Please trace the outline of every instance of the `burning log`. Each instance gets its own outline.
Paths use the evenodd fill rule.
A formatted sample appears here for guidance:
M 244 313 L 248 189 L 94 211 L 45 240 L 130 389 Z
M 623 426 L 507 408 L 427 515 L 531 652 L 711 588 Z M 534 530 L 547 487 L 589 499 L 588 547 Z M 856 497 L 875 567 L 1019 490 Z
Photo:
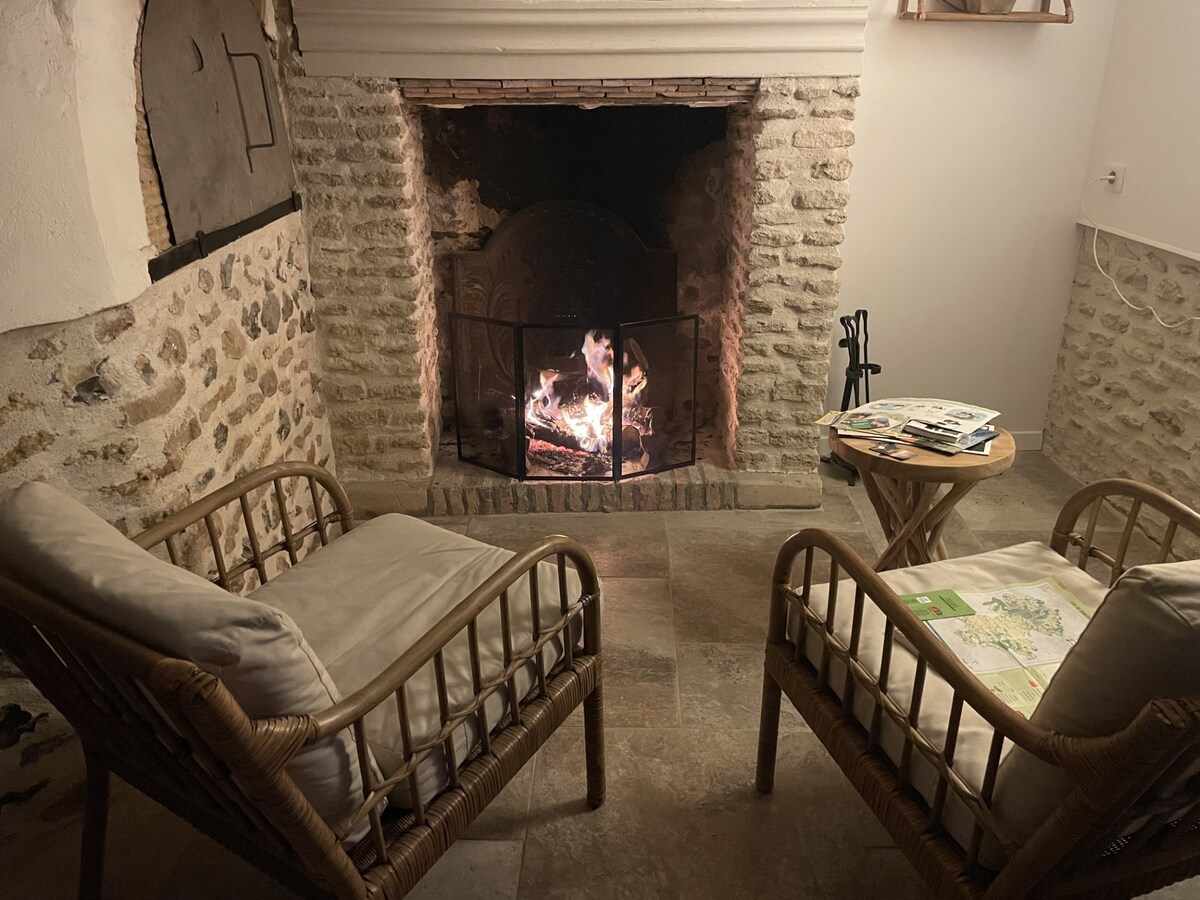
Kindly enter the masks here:
M 596 455 L 581 444 L 579 436 L 570 430 L 554 427 L 539 421 L 526 421 L 526 433 L 531 446 L 536 443 L 551 447 L 560 448 L 567 451 Z
M 598 331 L 586 332 L 581 352 L 586 371 L 577 367 L 543 368 L 538 371 L 538 385 L 527 390 L 525 415 L 527 443 L 526 461 L 528 474 L 542 474 L 575 477 L 611 474 L 614 428 L 620 428 L 621 452 L 620 466 L 622 474 L 645 471 L 653 456 L 643 440 L 653 435 L 653 409 L 641 405 L 650 369 L 639 344 L 631 338 L 622 360 L 619 398 L 615 398 L 613 350 L 608 339 Z M 621 422 L 614 423 L 614 398 L 619 400 Z
M 530 438 L 527 442 L 527 474 L 536 477 L 545 477 L 549 476 L 575 478 L 606 476 L 611 475 L 612 467 L 611 455 L 607 453 L 592 453 L 559 445 L 535 438 Z
M 626 425 L 622 428 L 622 472 L 626 474 L 644 471 L 649 465 L 650 455 L 646 450 L 643 443 L 643 435 L 636 426 Z
M 624 427 L 634 427 L 640 435 L 647 435 L 653 433 L 653 419 L 654 409 L 650 407 L 634 407 L 623 411 Z

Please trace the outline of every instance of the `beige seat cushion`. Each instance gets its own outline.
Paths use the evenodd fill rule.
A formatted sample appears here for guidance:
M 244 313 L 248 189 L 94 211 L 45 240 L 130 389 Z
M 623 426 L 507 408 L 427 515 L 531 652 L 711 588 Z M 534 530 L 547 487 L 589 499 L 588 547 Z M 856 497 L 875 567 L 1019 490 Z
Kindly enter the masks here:
M 1030 720 L 1047 729 L 1073 736 L 1107 736 L 1122 730 L 1154 699 L 1200 696 L 1200 560 L 1134 567 L 1117 580 L 1083 635 L 1060 667 Z M 1042 820 L 1036 814 L 1044 804 L 1056 805 L 1065 795 L 1065 786 L 1056 769 L 1017 748 L 998 775 L 995 811 L 1012 827 L 1014 838 L 1030 834 Z M 1011 803 L 1012 798 L 1030 793 L 1044 799 L 1037 808 Z
M 30 482 L 0 496 L 0 562 L 11 578 L 170 656 L 190 660 L 220 678 L 251 718 L 319 713 L 341 699 L 336 686 L 294 622 L 283 612 L 255 599 L 233 595 L 198 576 L 160 560 L 133 543 L 85 507 L 43 483 Z M 288 765 L 288 772 L 321 815 L 331 824 L 352 814 L 361 802 L 362 786 L 352 734 L 348 731 L 301 751 Z
M 957 588 L 978 590 L 1053 580 L 1074 596 L 1083 607 L 1094 610 L 1103 602 L 1105 587 L 1041 543 L 1032 542 L 972 556 L 881 573 L 885 581 L 899 594 Z M 981 786 L 992 739 L 992 727 L 965 705 L 955 753 L 955 768 L 976 790 Z M 927 673 L 918 725 L 936 747 L 944 747 L 953 695 L 951 687 L 931 669 Z M 879 674 L 886 618 L 869 599 L 865 604 L 859 659 L 874 676 Z M 899 641 L 894 643 L 888 693 L 903 708 L 909 708 L 916 669 L 916 656 Z M 962 847 L 969 847 L 975 817 L 951 790 L 948 794 L 943 819 L 948 832 Z M 1053 801 L 1019 789 L 1014 783 L 1012 802 L 1005 807 L 1014 813 L 1014 822 L 1041 822 L 1053 808 Z M 839 584 L 835 632 L 849 645 L 855 586 L 849 579 Z M 913 754 L 912 785 L 931 804 L 938 780 L 934 768 L 917 753 Z M 898 766 L 904 741 L 900 730 L 885 717 L 880 739 L 883 751 Z M 869 730 L 874 703 L 864 691 L 855 692 L 854 715 L 865 730 Z M 815 667 L 819 666 L 822 641 L 810 628 L 804 643 L 805 654 Z M 840 698 L 844 688 L 846 668 L 836 661 L 830 665 L 830 686 Z M 813 586 L 812 607 L 824 616 L 827 603 L 826 586 Z M 984 861 L 995 866 L 1001 862 L 999 847 L 987 847 Z
M 369 520 L 252 593 L 253 598 L 285 610 L 299 625 L 343 692 L 349 695 L 381 672 L 515 554 L 459 535 L 414 518 L 392 514 Z M 383 773 L 392 774 L 405 763 L 396 704 L 387 702 L 366 718 L 368 744 Z M 427 664 L 408 682 L 407 695 L 413 738 L 419 742 L 435 734 L 441 724 L 433 666 Z M 444 656 L 451 710 L 463 707 L 473 697 L 466 633 L 453 640 Z M 483 681 L 493 680 L 503 669 L 503 646 L 498 603 L 494 603 L 478 618 Z M 509 591 L 513 643 L 517 649 L 531 644 L 531 608 L 526 575 Z M 544 562 L 537 569 L 543 628 L 561 614 L 557 568 Z M 420 793 L 425 801 L 447 784 L 448 772 L 443 752 L 437 748 L 418 770 Z M 480 737 L 475 717 L 470 717 L 455 733 L 456 756 L 461 763 Z M 492 728 L 510 708 L 502 689 L 484 705 Z M 563 643 L 556 636 L 542 649 L 547 672 L 563 657 Z M 534 685 L 535 671 L 531 663 L 516 675 L 518 692 L 523 695 Z M 580 582 L 574 570 L 567 570 L 568 599 L 573 602 L 580 596 Z M 412 802 L 404 782 L 391 794 L 394 802 L 407 806 Z

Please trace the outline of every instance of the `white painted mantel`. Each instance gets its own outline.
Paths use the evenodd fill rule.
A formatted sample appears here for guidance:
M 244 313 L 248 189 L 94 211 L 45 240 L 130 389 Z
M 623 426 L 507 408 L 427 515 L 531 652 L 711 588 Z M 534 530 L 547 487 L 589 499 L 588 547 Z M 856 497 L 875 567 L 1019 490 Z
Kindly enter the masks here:
M 306 74 L 405 78 L 468 79 L 735 77 L 782 75 L 860 75 L 868 0 L 442 0 L 294 0 L 293 7 Z

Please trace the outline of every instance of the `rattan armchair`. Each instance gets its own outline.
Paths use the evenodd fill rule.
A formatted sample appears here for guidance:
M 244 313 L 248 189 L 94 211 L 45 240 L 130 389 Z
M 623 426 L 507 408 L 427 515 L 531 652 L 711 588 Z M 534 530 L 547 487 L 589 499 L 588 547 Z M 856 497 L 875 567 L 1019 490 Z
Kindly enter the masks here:
M 101 893 L 110 772 L 115 774 L 304 897 L 397 898 L 404 896 L 577 706 L 584 705 L 588 802 L 595 808 L 604 800 L 599 583 L 588 552 L 567 537 L 551 535 L 516 554 L 364 686 L 318 713 L 251 719 L 221 679 L 186 659 L 174 658 L 79 613 L 55 597 L 0 573 L 0 645 L 77 730 L 85 752 L 87 790 L 79 896 L 95 898 Z M 159 550 L 176 565 L 193 558 L 195 532 L 210 542 L 209 580 L 232 591 L 247 577 L 263 582 L 300 559 L 311 544 L 316 553 L 356 525 L 345 491 L 325 469 L 306 463 L 283 463 L 249 474 L 162 520 L 133 539 L 145 550 Z M 335 832 L 299 789 L 284 767 L 299 751 L 349 729 L 356 738 L 364 795 L 353 820 Z M 378 707 L 401 719 L 404 764 L 384 778 L 367 757 L 364 720 Z M 427 740 L 411 733 L 406 683 L 435 670 L 441 727 Z M 479 644 L 484 612 L 494 617 L 498 607 L 504 630 L 503 672 L 481 675 Z M 445 656 L 451 643 L 470 649 L 469 702 L 457 702 L 447 688 Z M 561 605 L 555 618 L 538 617 L 536 584 L 548 565 L 556 566 Z M 421 787 L 417 769 L 434 753 L 445 753 L 449 784 L 432 795 Z M 509 595 L 527 579 L 534 603 L 532 632 L 518 634 Z M 469 753 L 455 752 L 455 736 L 469 720 L 479 730 Z M 498 691 L 508 699 L 507 714 L 489 723 L 486 700 Z M 563 656 L 552 668 L 542 665 L 544 646 L 560 638 Z M 410 789 L 408 809 L 387 805 L 388 794 L 405 783 Z M 518 694 L 515 673 L 536 668 L 532 689 Z M 567 596 L 569 561 L 581 587 L 578 596 Z M 357 844 L 344 839 L 355 824 L 370 826 Z M 340 615 L 341 597 L 330 596 L 329 615 Z M 293 522 L 300 499 L 311 521 Z M 245 559 L 227 559 L 230 546 L 245 549 Z M 264 538 L 256 524 L 267 521 L 273 531 Z M 229 537 L 233 526 L 243 527 L 239 539 Z
M 938 898 L 1121 898 L 1137 896 L 1200 873 L 1200 695 L 1150 700 L 1122 730 L 1100 736 L 1074 737 L 1048 730 L 1014 711 L 983 685 L 907 607 L 892 585 L 902 575 L 876 572 L 841 539 L 823 530 L 811 529 L 792 535 L 779 552 L 775 569 L 766 656 L 756 788 L 763 793 L 773 790 L 781 695 L 786 695 Z M 1160 491 L 1133 481 L 1112 479 L 1085 487 L 1065 504 L 1044 553 L 1071 571 L 1107 568 L 1100 596 L 1125 572 L 1137 522 L 1149 512 L 1158 547 L 1148 563 L 1168 562 L 1179 530 L 1200 537 L 1200 515 Z M 997 779 L 1008 753 L 1022 751 L 1052 768 L 1063 795 L 1028 838 L 1015 843 L 996 819 Z M 964 771 L 962 727 L 969 715 L 981 725 L 983 750 L 973 775 Z M 881 654 L 869 663 L 862 649 L 871 615 L 882 625 Z M 949 715 L 933 724 L 924 710 L 936 678 Z M 1125 511 L 1125 527 L 1108 531 L 1097 528 L 1106 507 Z M 958 805 L 967 824 L 954 835 L 947 824 L 951 802 Z M 911 665 L 908 685 L 897 685 L 897 659 L 902 653 Z M 926 773 L 923 790 L 914 787 L 918 766 Z M 1099 548 L 1102 530 L 1116 549 Z M 823 582 L 824 567 L 814 557 L 828 558 L 828 583 Z

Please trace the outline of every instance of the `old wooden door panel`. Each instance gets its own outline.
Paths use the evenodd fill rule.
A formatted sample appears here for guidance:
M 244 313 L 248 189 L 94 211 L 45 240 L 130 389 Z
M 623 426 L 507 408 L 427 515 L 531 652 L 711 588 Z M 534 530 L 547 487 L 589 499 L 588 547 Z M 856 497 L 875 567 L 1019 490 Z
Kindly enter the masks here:
M 162 182 L 167 209 L 176 241 L 230 226 L 290 197 L 293 179 L 273 68 L 255 9 L 249 0 L 149 0 L 142 38 L 142 83 L 151 139 Z

